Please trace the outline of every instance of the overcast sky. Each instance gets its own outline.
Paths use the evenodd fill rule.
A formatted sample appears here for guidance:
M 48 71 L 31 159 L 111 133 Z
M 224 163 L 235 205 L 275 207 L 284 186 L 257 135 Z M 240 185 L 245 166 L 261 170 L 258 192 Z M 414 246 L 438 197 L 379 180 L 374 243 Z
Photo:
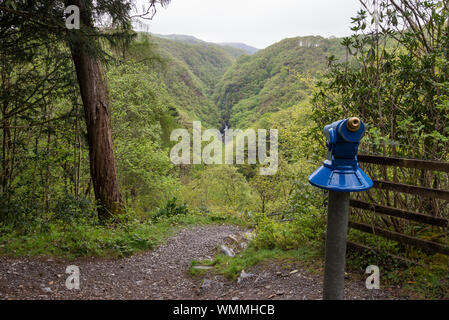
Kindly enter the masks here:
M 192 35 L 203 40 L 211 42 L 242 42 L 258 48 L 264 48 L 287 37 L 314 35 L 320 35 L 326 37 L 333 35 L 338 37 L 350 35 L 350 18 L 354 16 L 359 9 L 359 0 L 172 0 L 167 8 L 159 8 L 152 21 L 146 22 L 150 27 L 149 32 L 163 34 L 183 34 Z

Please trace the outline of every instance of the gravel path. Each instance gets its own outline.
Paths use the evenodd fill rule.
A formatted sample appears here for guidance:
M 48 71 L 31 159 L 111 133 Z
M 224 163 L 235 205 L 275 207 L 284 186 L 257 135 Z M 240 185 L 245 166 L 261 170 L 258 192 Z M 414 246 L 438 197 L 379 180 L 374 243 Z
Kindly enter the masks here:
M 287 270 L 277 263 L 266 263 L 255 267 L 249 271 L 252 275 L 238 283 L 229 281 L 220 276 L 210 274 L 200 278 L 192 278 L 188 273 L 191 261 L 212 258 L 218 245 L 223 244 L 226 236 L 243 231 L 235 226 L 206 226 L 184 229 L 156 250 L 127 258 L 110 260 L 92 259 L 81 259 L 69 262 L 61 260 L 0 257 L 0 299 L 179 299 L 321 299 L 322 276 L 309 273 L 298 266 L 289 265 Z M 380 290 L 371 291 L 366 289 L 362 281 L 347 280 L 346 299 L 397 299 L 397 292 Z M 80 269 L 80 290 L 68 290 L 65 285 L 66 277 L 65 270 L 68 265 L 77 265 Z

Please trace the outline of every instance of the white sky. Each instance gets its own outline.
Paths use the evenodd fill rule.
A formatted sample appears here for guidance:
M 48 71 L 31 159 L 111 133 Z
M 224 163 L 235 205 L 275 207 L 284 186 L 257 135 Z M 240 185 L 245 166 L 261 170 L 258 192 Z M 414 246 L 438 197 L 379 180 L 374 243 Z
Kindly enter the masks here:
M 355 16 L 360 7 L 359 0 L 172 0 L 166 9 L 159 7 L 152 21 L 145 22 L 150 25 L 149 32 L 163 34 L 182 34 L 191 35 L 209 42 L 242 42 L 258 48 L 264 48 L 287 37 L 314 35 L 320 35 L 326 37 L 333 35 L 339 37 L 351 34 L 350 27 L 351 17 Z

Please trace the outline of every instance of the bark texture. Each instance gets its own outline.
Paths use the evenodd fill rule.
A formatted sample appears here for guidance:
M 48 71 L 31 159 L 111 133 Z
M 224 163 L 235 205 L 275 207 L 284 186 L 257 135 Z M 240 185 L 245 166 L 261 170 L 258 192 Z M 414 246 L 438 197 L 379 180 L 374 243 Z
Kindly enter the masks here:
M 113 152 L 113 147 L 110 124 L 110 120 L 108 98 L 106 87 L 102 74 L 102 68 L 98 58 L 83 49 L 88 41 L 96 41 L 86 36 L 86 39 L 81 39 L 74 44 L 71 44 L 72 56 L 75 67 L 84 108 L 86 125 L 88 134 L 90 169 L 93 186 L 96 200 L 101 205 L 98 212 L 101 219 L 117 213 L 123 209 L 121 193 L 120 195 Z M 86 5 L 85 0 L 74 0 L 69 3 L 76 5 L 80 8 L 82 26 L 92 27 L 93 25 L 91 13 Z

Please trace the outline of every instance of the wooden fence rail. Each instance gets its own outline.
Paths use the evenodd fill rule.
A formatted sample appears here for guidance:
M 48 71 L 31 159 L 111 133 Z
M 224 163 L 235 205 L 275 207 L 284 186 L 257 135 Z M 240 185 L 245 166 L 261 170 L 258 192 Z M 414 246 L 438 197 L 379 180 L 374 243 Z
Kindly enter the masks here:
M 449 201 L 449 191 L 442 190 L 423 187 L 418 187 L 416 186 L 390 182 L 377 180 L 373 180 L 374 184 L 374 188 L 399 192 L 402 193 L 406 193 L 414 195 L 418 195 L 426 197 L 443 199 Z
M 423 223 L 436 226 L 444 227 L 448 227 L 449 223 L 447 219 L 414 212 L 404 210 L 386 206 L 376 204 L 372 204 L 368 202 L 360 200 L 350 199 L 350 207 L 368 210 L 373 212 L 387 215 L 405 219 Z
M 430 170 L 444 172 L 449 172 L 449 163 L 445 162 L 426 160 L 421 160 L 401 158 L 379 156 L 360 154 L 358 157 L 358 161 L 363 163 L 367 163 L 381 165 L 389 166 L 410 168 L 424 170 Z
M 430 253 L 441 253 L 449 256 L 449 247 L 433 242 L 391 231 L 369 225 L 361 223 L 350 221 L 348 227 L 356 229 L 363 232 L 370 233 L 376 235 L 408 245 L 412 245 Z
M 408 209 L 402 209 L 378 203 L 379 199 L 372 200 L 377 197 L 371 195 L 368 200 L 364 199 L 351 199 L 350 204 L 352 208 L 364 210 L 381 216 L 384 215 L 399 219 L 403 219 L 426 225 L 443 228 L 443 233 L 446 232 L 449 226 L 449 220 L 445 218 L 425 213 L 415 212 Z M 381 228 L 377 226 L 354 221 L 349 221 L 349 228 L 368 233 L 401 243 L 402 244 L 418 248 L 430 253 L 438 253 L 449 255 L 449 246 L 439 243 L 423 239 L 397 232 Z M 449 173 L 449 163 L 437 161 L 409 159 L 368 155 L 361 154 L 357 157 L 360 163 L 372 164 L 380 166 L 388 166 L 421 170 L 443 172 Z M 444 200 L 447 206 L 449 199 L 449 191 L 436 188 L 432 188 L 382 180 L 373 177 L 374 187 L 376 189 L 391 191 L 397 193 L 402 193 L 427 198 Z M 360 248 L 369 248 L 362 244 L 351 242 L 351 244 Z

